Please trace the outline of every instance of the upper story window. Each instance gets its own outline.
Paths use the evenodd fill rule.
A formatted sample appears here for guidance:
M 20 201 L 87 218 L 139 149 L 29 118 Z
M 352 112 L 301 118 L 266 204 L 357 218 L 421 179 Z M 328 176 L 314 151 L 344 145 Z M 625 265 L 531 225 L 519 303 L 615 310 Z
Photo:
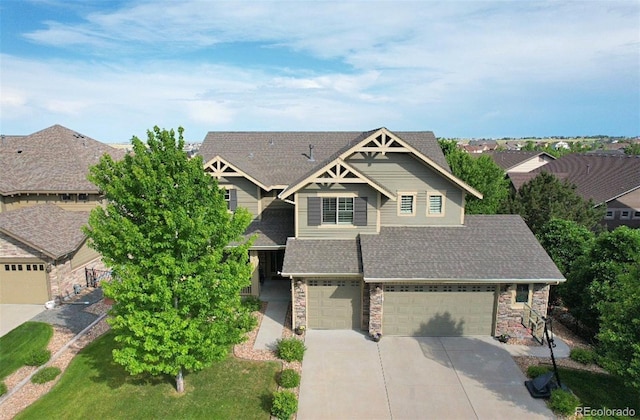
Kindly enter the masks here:
M 633 218 L 634 219 L 640 219 L 640 211 L 634 211 Z
M 322 200 L 322 224 L 353 224 L 354 216 L 354 197 L 338 197 L 334 198 L 324 197 Z
M 629 219 L 630 217 L 631 212 L 628 210 L 622 210 L 620 213 L 620 219 Z
M 444 215 L 444 195 L 441 193 L 427 193 L 427 216 L 440 216 Z
M 86 194 L 82 193 L 78 195 L 78 201 L 84 202 L 88 201 L 88 194 Z
M 68 202 L 72 200 L 72 198 L 70 194 L 61 194 L 60 196 L 62 201 L 64 202 Z
M 221 187 L 224 188 L 224 200 L 225 200 L 227 204 L 227 208 L 231 211 L 235 211 L 237 207 L 237 190 L 233 188 L 229 188 Z
M 604 218 L 604 219 L 611 220 L 609 219 L 614 219 L 614 211 L 612 210 L 607 210 L 605 215 Z
M 415 211 L 416 199 L 417 193 L 399 193 L 398 208 L 398 215 L 403 216 L 408 216 L 415 215 Z

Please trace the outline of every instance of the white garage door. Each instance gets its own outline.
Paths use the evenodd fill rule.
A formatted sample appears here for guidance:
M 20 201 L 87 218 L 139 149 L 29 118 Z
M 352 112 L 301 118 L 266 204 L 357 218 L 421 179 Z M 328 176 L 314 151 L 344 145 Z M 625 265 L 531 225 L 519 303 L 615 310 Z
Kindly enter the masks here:
M 495 285 L 462 285 L 385 285 L 383 309 L 383 334 L 388 335 L 415 336 L 452 336 L 475 335 L 492 335 L 495 307 Z
M 358 280 L 320 279 L 318 280 L 307 280 L 308 300 L 307 304 L 308 318 L 308 327 L 314 329 L 359 329 L 361 316 L 361 282 Z
M 49 296 L 47 284 L 47 275 L 44 262 L 37 261 L 32 263 L 18 262 L 4 262 L 0 263 L 0 304 L 42 304 L 49 300 Z

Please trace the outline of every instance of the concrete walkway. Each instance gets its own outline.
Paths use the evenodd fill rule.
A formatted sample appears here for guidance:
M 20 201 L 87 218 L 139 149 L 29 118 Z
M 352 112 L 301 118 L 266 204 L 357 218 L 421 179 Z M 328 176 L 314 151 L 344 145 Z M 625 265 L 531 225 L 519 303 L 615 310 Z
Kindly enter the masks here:
M 281 338 L 287 312 L 291 300 L 290 287 L 290 282 L 286 280 L 268 280 L 261 287 L 260 299 L 264 301 L 268 302 L 266 311 L 262 320 L 254 345 L 254 349 L 259 350 L 274 350 L 276 345 L 277 340 Z

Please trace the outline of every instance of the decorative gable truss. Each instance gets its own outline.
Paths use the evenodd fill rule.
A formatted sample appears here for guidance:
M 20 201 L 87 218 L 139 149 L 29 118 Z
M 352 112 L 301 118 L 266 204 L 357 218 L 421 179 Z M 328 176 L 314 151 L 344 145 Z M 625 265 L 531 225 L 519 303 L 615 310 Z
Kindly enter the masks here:
M 397 138 L 392 136 L 385 130 L 379 130 L 373 137 L 369 137 L 369 141 L 365 143 L 364 142 L 357 146 L 349 150 L 349 154 L 358 153 L 364 153 L 370 156 L 380 153 L 384 155 L 389 152 L 401 152 L 405 153 L 412 152 L 405 144 L 400 142 Z
M 244 177 L 266 191 L 270 191 L 271 187 L 264 185 L 264 184 L 221 157 L 217 156 L 204 165 L 204 172 L 220 180 L 221 177 Z
M 313 174 L 297 184 L 283 191 L 279 196 L 283 200 L 310 184 L 315 183 L 325 186 L 330 186 L 336 184 L 351 184 L 362 183 L 370 185 L 374 189 L 393 201 L 397 200 L 395 194 L 389 191 L 371 179 L 367 177 L 342 160 L 338 158 L 317 171 Z

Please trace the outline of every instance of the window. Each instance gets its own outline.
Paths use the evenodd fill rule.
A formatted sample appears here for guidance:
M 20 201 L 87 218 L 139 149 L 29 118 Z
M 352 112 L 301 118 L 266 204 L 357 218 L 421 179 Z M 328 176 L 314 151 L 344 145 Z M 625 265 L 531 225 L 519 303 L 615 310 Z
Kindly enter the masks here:
M 634 219 L 640 219 L 640 211 L 634 211 L 633 218 Z
M 60 196 L 62 201 L 64 202 L 68 202 L 71 201 L 71 195 L 69 194 L 61 194 Z
M 78 197 L 78 201 L 84 202 L 88 201 L 88 194 L 79 194 Z
M 607 210 L 604 218 L 608 220 L 614 219 L 614 211 L 612 210 Z
M 400 197 L 398 201 L 398 215 L 403 216 L 410 216 L 415 215 L 416 193 L 408 193 L 399 193 Z
M 230 190 L 226 189 L 225 190 L 224 195 L 224 199 L 227 203 L 227 206 L 229 203 L 231 198 L 230 195 Z
M 322 198 L 322 224 L 353 224 L 354 212 L 354 201 L 353 197 L 339 197 L 335 198 Z
M 629 210 L 622 210 L 620 213 L 620 219 L 629 219 L 631 214 Z
M 531 284 L 517 284 L 511 287 L 512 293 L 512 303 L 520 306 L 525 303 L 530 304 L 531 302 Z
M 428 202 L 427 203 L 427 214 L 431 216 L 442 216 L 444 213 L 444 196 L 439 193 L 429 193 L 427 197 Z

